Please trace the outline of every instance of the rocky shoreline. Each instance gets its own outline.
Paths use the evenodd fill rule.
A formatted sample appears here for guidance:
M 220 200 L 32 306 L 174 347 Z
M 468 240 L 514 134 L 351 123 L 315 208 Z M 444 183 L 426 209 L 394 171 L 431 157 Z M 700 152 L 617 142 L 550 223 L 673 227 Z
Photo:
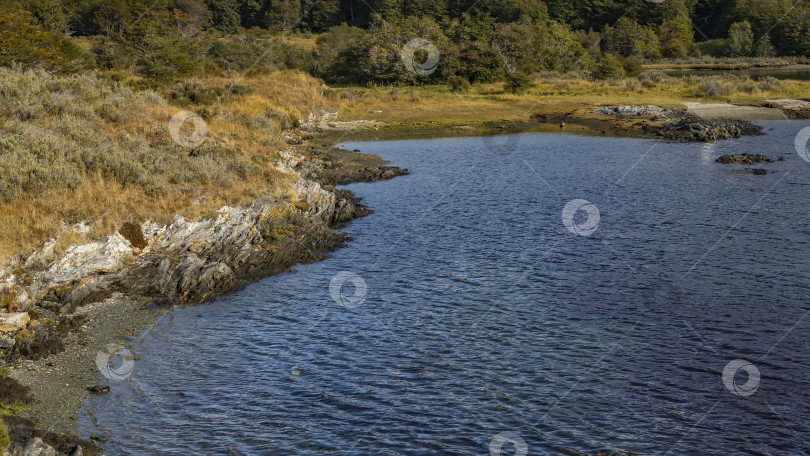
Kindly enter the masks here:
M 222 207 L 215 218 L 192 223 L 178 216 L 169 226 L 148 221 L 112 235 L 103 241 L 71 247 L 61 256 L 54 253 L 54 239 L 29 256 L 18 258 L 0 278 L 0 299 L 9 312 L 0 314 L 0 343 L 11 376 L 4 378 L 15 385 L 18 378 L 31 392 L 13 403 L 28 402 L 21 416 L 4 417 L 12 442 L 9 454 L 97 454 L 99 448 L 92 442 L 62 435 L 74 429 L 75 416 L 89 388 L 101 378 L 93 362 L 100 347 L 146 328 L 172 304 L 199 303 L 238 289 L 267 276 L 288 270 L 291 266 L 319 261 L 348 240 L 333 227 L 372 212 L 348 191 L 334 187 L 355 182 L 370 182 L 405 175 L 409 171 L 390 166 L 379 157 L 328 147 L 320 149 L 304 145 L 282 152 L 276 167 L 297 177 L 292 192 L 300 197 L 297 201 L 259 197 L 248 207 Z M 80 232 L 88 228 L 80 223 L 69 228 Z
M 32 254 L 17 258 L 12 266 L 0 272 L 0 304 L 9 311 L 0 315 L 0 346 L 11 374 L 0 377 L 25 390 L 25 396 L 6 399 L 9 404 L 26 402 L 24 413 L 4 417 L 12 443 L 10 455 L 23 455 L 45 447 L 44 454 L 99 454 L 97 443 L 67 435 L 75 429 L 76 414 L 89 391 L 101 378 L 94 361 L 99 349 L 112 341 L 125 347 L 127 338 L 149 327 L 174 304 L 199 303 L 300 264 L 319 261 L 348 240 L 333 227 L 372 212 L 350 193 L 334 186 L 388 179 L 408 173 L 375 156 L 333 148 L 327 141 L 328 131 L 318 139 L 289 138 L 294 147 L 281 152 L 275 167 L 296 177 L 293 191 L 298 200 L 257 197 L 249 207 L 222 207 L 215 218 L 191 223 L 179 217 L 168 226 L 150 222 L 129 226 L 99 242 L 70 247 L 63 255 L 56 255 L 54 239 Z M 497 123 L 444 129 L 438 132 L 444 135 L 501 133 L 553 126 L 555 130 L 586 130 L 593 134 L 663 138 L 667 140 L 701 142 L 763 134 L 762 128 L 747 121 L 707 120 L 677 108 L 611 105 L 536 117 L 519 125 Z M 88 229 L 83 223 L 67 228 L 81 233 Z

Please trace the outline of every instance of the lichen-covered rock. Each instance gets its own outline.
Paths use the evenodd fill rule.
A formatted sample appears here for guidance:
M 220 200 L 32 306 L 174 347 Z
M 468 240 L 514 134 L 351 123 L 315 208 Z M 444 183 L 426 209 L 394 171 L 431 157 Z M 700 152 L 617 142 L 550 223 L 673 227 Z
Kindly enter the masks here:
M 27 312 L 18 312 L 16 313 L 0 313 L 0 337 L 5 338 L 13 337 L 18 332 L 22 329 L 26 328 L 31 319 Z
M 43 290 L 61 285 L 67 285 L 81 282 L 84 278 L 95 275 L 108 273 L 118 270 L 134 257 L 130 243 L 117 232 L 108 237 L 105 241 L 89 243 L 68 248 L 64 256 L 49 267 L 46 271 L 35 274 L 29 290 Z M 35 291 L 34 296 L 39 296 Z
M 592 111 L 602 114 L 620 117 L 635 117 L 658 116 L 680 115 L 682 111 L 677 109 L 669 109 L 653 105 L 611 105 L 607 106 L 599 106 Z

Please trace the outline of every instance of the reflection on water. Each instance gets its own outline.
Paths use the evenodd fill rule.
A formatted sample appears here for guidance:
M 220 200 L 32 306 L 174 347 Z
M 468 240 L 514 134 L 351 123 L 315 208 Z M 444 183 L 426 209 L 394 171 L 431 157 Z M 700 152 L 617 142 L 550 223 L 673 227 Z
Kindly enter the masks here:
M 513 136 L 511 152 L 495 153 L 479 137 L 354 144 L 346 146 L 382 155 L 413 173 L 391 181 L 350 186 L 377 212 L 344 228 L 356 240 L 326 261 L 264 280 L 240 292 L 205 305 L 174 309 L 131 347 L 140 359 L 129 382 L 114 383 L 110 395 L 90 398 L 81 418 L 81 432 L 108 435 L 107 454 L 305 454 L 354 455 L 489 454 L 501 447 L 505 456 L 524 446 L 529 455 L 621 449 L 643 454 L 806 454 L 809 419 L 810 313 L 810 225 L 810 166 L 793 151 L 793 137 L 804 124 L 767 123 L 768 135 L 705 145 L 540 133 Z M 756 177 L 712 162 L 719 154 L 757 152 L 782 160 L 766 165 L 770 174 Z M 562 208 L 577 198 L 593 203 L 599 215 L 596 231 L 566 229 Z M 332 297 L 335 277 L 352 278 L 346 296 L 364 295 L 345 306 Z M 736 359 L 746 360 L 760 372 L 754 394 L 746 372 L 754 372 Z M 587 211 L 578 211 L 570 224 L 594 226 Z

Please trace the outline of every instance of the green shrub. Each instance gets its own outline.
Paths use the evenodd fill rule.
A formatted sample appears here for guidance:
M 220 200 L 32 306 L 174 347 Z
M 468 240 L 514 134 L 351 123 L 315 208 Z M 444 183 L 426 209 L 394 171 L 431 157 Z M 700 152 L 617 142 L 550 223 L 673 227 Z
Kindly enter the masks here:
M 666 42 L 662 47 L 661 52 L 663 57 L 668 58 L 686 58 L 689 54 L 689 48 L 688 44 L 681 40 L 676 39 Z
M 43 28 L 29 12 L 12 3 L 0 6 L 0 66 L 10 66 L 14 64 L 18 64 L 25 68 L 38 67 L 54 70 L 71 71 L 87 65 L 83 60 L 87 57 L 83 51 L 66 38 Z
M 134 248 L 142 249 L 146 247 L 147 243 L 145 239 L 140 225 L 129 222 L 125 222 L 121 227 L 118 232 L 126 239 L 127 239 Z
M 771 76 L 767 76 L 758 80 L 758 84 L 760 89 L 764 91 L 770 91 L 782 89 L 785 85 L 785 82 Z
M 620 61 L 614 56 L 610 54 L 603 54 L 592 74 L 595 79 L 600 80 L 615 78 L 622 78 L 625 74 L 624 69 Z
M 699 95 L 707 97 L 711 97 L 726 96 L 731 93 L 731 88 L 715 77 L 704 81 L 699 84 Z
M 279 126 L 282 130 L 288 130 L 292 128 L 296 127 L 296 123 L 297 119 L 282 111 L 271 108 L 268 108 L 265 114 L 267 118 L 275 120 L 278 122 Z
M 471 86 L 470 82 L 462 76 L 452 75 L 447 78 L 447 84 L 450 90 L 454 92 L 466 92 L 470 90 Z
M 533 79 L 528 75 L 518 70 L 507 75 L 506 78 L 504 88 L 506 92 L 515 94 L 524 92 L 533 85 Z
M 706 55 L 716 57 L 722 57 L 728 54 L 728 44 L 725 39 L 719 38 L 721 39 L 714 39 L 701 42 L 697 43 L 697 45 L 703 55 Z
M 633 57 L 629 57 L 625 58 L 618 58 L 627 77 L 636 77 L 644 71 L 643 67 L 639 61 Z
M 221 93 L 215 89 L 206 87 L 202 83 L 195 81 L 187 81 L 179 84 L 175 90 L 169 96 L 174 100 L 196 104 L 211 104 L 217 101 Z
M 634 92 L 640 92 L 644 89 L 640 81 L 636 78 L 629 78 L 625 80 L 625 86 L 627 90 Z
M 253 92 L 253 89 L 249 85 L 236 82 L 226 84 L 226 89 L 231 95 L 240 96 L 244 96 L 249 94 Z

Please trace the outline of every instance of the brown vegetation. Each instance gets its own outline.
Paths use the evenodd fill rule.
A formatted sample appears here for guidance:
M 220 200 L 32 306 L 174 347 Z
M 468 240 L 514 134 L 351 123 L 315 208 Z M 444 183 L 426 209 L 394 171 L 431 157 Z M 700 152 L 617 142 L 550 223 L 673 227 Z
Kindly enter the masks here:
M 24 71 L 0 68 L 0 227 L 0 265 L 11 255 L 36 247 L 68 225 L 84 221 L 90 225 L 89 238 L 97 239 L 115 232 L 124 221 L 149 219 L 169 223 L 177 213 L 191 219 L 213 215 L 221 206 L 245 203 L 262 194 L 291 199 L 291 177 L 277 171 L 272 164 L 279 150 L 286 146 L 282 133 L 315 108 L 329 106 L 331 102 L 322 96 L 318 80 L 299 73 L 280 73 L 249 79 L 213 78 L 169 86 L 160 92 L 129 88 L 138 81 L 132 77 L 120 82 L 92 75 L 59 76 L 41 71 Z M 167 130 L 170 118 L 181 109 L 197 112 L 207 123 L 207 141 L 199 148 L 192 151 L 175 143 Z M 58 254 L 84 238 L 65 232 L 57 242 Z M 204 99 L 187 95 L 199 92 L 211 95 Z

